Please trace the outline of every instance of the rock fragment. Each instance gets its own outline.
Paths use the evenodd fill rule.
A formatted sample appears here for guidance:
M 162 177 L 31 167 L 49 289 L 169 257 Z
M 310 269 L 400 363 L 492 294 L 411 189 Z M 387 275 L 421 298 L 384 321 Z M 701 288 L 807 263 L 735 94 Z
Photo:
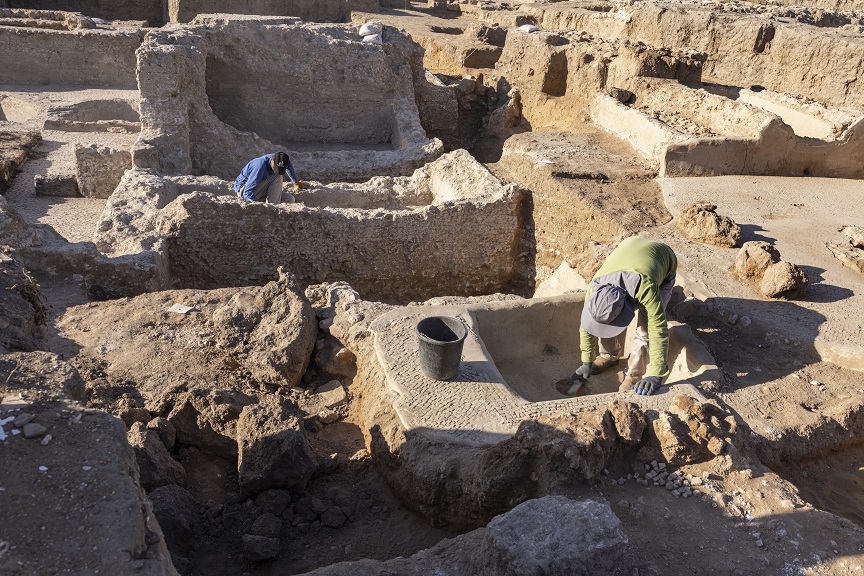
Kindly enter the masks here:
M 807 294 L 809 282 L 806 275 L 798 266 L 785 261 L 781 261 L 768 267 L 764 274 L 760 283 L 760 291 L 767 297 L 790 300 L 799 299 Z
M 31 422 L 24 425 L 23 430 L 24 437 L 27 439 L 36 438 L 42 436 L 47 431 L 46 427 L 40 424 Z
M 857 226 L 851 225 L 849 226 L 845 226 L 839 230 L 841 233 L 848 237 L 852 247 L 864 249 L 864 228 Z
M 741 235 L 740 227 L 728 217 L 717 214 L 716 210 L 717 206 L 706 201 L 697 201 L 679 215 L 677 226 L 689 239 L 709 244 L 725 247 L 734 247 L 740 239 Z
M 180 486 L 185 484 L 186 471 L 180 463 L 171 457 L 157 432 L 149 429 L 139 422 L 135 422 L 127 435 L 130 444 L 134 449 L 139 468 L 141 485 L 148 491 L 163 486 L 174 484 Z
M 612 573 L 628 541 L 619 521 L 608 504 L 590 500 L 578 501 L 558 496 L 548 496 L 520 504 L 507 513 L 493 519 L 488 525 L 478 556 L 483 558 L 487 568 L 486 573 L 504 576 L 534 576 L 560 574 L 595 574 Z
M 278 539 L 281 533 L 282 523 L 281 519 L 274 514 L 270 513 L 265 513 L 258 517 L 253 524 L 250 530 L 250 534 L 270 538 L 274 538 Z
M 259 403 L 244 407 L 237 422 L 236 436 L 239 453 L 238 469 L 241 492 L 245 494 L 256 494 L 272 488 L 287 489 L 296 493 L 302 492 L 307 482 L 317 467 L 317 462 L 305 437 L 298 409 L 290 400 L 280 396 L 268 396 L 261 399 Z
M 23 413 L 18 415 L 13 422 L 13 425 L 18 428 L 22 427 L 26 424 L 34 420 L 36 415 L 29 413 Z
M 735 271 L 741 278 L 758 278 L 762 276 L 767 268 L 772 264 L 780 261 L 780 253 L 775 247 L 767 242 L 761 241 L 750 241 L 743 244 L 736 258 L 735 265 Z
M 280 547 L 280 542 L 278 539 L 248 534 L 242 536 L 244 556 L 251 561 L 262 561 L 274 558 L 279 555 Z

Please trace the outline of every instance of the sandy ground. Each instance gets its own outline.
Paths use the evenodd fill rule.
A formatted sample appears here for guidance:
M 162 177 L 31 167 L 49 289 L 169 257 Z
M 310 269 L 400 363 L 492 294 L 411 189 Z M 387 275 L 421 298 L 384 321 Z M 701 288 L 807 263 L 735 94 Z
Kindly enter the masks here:
M 87 101 L 100 100 L 137 101 L 137 91 L 84 89 L 73 87 L 52 87 L 48 90 L 24 87 L 0 86 L 0 106 L 9 111 L 0 123 L 6 129 L 41 130 L 43 140 L 15 179 L 6 196 L 10 206 L 20 213 L 28 223 L 49 225 L 69 242 L 91 241 L 106 200 L 93 198 L 37 196 L 33 184 L 36 175 L 54 175 L 75 179 L 75 145 L 89 146 L 94 144 L 119 149 L 129 149 L 137 138 L 138 133 L 86 132 L 72 132 L 41 129 L 50 111 Z
M 864 221 L 864 205 L 849 199 L 864 197 L 864 182 L 838 179 L 725 176 L 727 177 L 661 179 L 665 202 L 675 216 L 695 201 L 704 199 L 716 204 L 718 213 L 731 218 L 742 227 L 742 242 L 753 240 L 769 241 L 779 250 L 782 258 L 802 267 L 810 279 L 810 291 L 805 299 L 789 303 L 769 301 L 729 273 L 738 252 L 738 248 L 720 248 L 683 240 L 674 231 L 674 223 L 655 232 L 676 249 L 682 271 L 705 296 L 721 300 L 730 314 L 747 315 L 756 323 L 762 324 L 803 346 L 813 346 L 821 357 L 851 368 L 864 369 L 864 291 L 864 276 L 843 266 L 825 246 L 826 242 L 845 242 L 839 230 L 842 226 Z

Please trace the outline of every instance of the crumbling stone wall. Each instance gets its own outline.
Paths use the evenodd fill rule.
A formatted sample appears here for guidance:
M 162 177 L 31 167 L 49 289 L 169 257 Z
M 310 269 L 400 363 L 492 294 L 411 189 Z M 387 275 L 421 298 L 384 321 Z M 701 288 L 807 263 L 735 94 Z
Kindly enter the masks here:
M 144 31 L 135 29 L 109 30 L 82 28 L 71 30 L 62 30 L 33 27 L 4 26 L 0 17 L 0 54 L 7 55 L 0 59 L 0 83 L 15 85 L 53 85 L 98 86 L 106 88 L 136 88 L 135 69 L 136 65 L 135 52 L 144 37 Z
M 248 160 L 280 147 L 288 150 L 301 178 L 328 181 L 368 177 L 375 174 L 406 174 L 442 153 L 441 141 L 427 139 L 419 120 L 413 89 L 414 68 L 422 66 L 419 47 L 400 31 L 385 29 L 383 46 L 361 42 L 353 25 L 305 24 L 293 18 L 213 15 L 196 19 L 191 26 L 170 26 L 150 33 L 138 53 L 138 71 L 141 94 L 142 135 L 132 151 L 135 167 L 154 169 L 163 174 L 205 174 L 233 180 Z M 246 82 L 251 76 L 257 80 L 252 92 Z
M 581 30 L 599 38 L 612 39 L 624 38 L 654 46 L 665 46 L 675 49 L 700 51 L 709 55 L 704 64 L 704 75 L 720 82 L 742 87 L 758 85 L 777 91 L 805 96 L 839 107 L 857 107 L 864 98 L 864 85 L 857 80 L 864 58 L 864 40 L 860 35 L 838 34 L 832 30 L 768 20 L 759 15 L 725 14 L 706 8 L 658 3 L 640 3 L 618 11 L 600 12 L 580 8 L 536 5 L 525 7 L 525 11 L 535 17 L 539 26 L 549 30 Z
M 446 294 L 472 295 L 499 292 L 525 291 L 521 255 L 524 249 L 522 225 L 524 207 L 522 194 L 513 186 L 503 187 L 463 150 L 441 158 L 426 176 L 421 168 L 415 178 L 433 189 L 434 203 L 415 209 L 370 209 L 310 208 L 300 205 L 286 205 L 280 208 L 202 193 L 181 196 L 162 211 L 160 232 L 176 286 L 201 288 L 260 284 L 272 278 L 279 265 L 296 275 L 303 285 L 343 279 L 371 299 L 399 302 Z
M 350 19 L 351 10 L 376 11 L 380 6 L 378 0 L 212 0 L 167 0 L 168 16 L 171 22 L 189 22 L 199 14 L 210 13 L 225 13 L 299 17 L 305 21 L 318 22 L 344 22 Z
M 68 11 L 80 12 L 89 17 L 110 20 L 145 20 L 152 26 L 159 26 L 165 23 L 165 0 L 63 0 L 62 9 Z M 55 0 L 6 0 L 9 8 L 22 8 L 46 10 L 55 10 L 61 5 Z

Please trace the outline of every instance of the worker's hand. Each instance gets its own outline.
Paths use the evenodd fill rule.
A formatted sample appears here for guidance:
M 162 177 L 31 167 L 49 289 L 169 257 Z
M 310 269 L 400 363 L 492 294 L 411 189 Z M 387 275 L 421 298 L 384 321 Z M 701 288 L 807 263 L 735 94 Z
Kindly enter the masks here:
M 567 392 L 568 395 L 576 393 L 582 386 L 586 385 L 592 370 L 592 364 L 590 363 L 583 363 L 574 373 L 571 377 L 571 385 Z
M 657 376 L 647 376 L 638 381 L 633 387 L 633 389 L 637 394 L 644 395 L 652 395 L 661 385 L 661 378 Z

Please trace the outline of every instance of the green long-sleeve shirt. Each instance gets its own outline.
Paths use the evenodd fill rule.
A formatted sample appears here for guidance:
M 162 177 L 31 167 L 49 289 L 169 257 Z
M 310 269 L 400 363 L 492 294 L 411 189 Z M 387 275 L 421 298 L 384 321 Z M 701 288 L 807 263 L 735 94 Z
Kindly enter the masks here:
M 677 270 L 677 259 L 672 249 L 665 244 L 636 236 L 623 240 L 607 259 L 597 272 L 588 288 L 585 299 L 586 305 L 594 288 L 605 283 L 612 283 L 625 289 L 634 300 L 637 313 L 646 316 L 649 336 L 649 364 L 646 375 L 664 377 L 669 374 L 668 359 L 669 331 L 660 286 L 672 282 Z M 597 338 L 580 327 L 580 347 L 583 362 L 592 362 L 596 356 Z

